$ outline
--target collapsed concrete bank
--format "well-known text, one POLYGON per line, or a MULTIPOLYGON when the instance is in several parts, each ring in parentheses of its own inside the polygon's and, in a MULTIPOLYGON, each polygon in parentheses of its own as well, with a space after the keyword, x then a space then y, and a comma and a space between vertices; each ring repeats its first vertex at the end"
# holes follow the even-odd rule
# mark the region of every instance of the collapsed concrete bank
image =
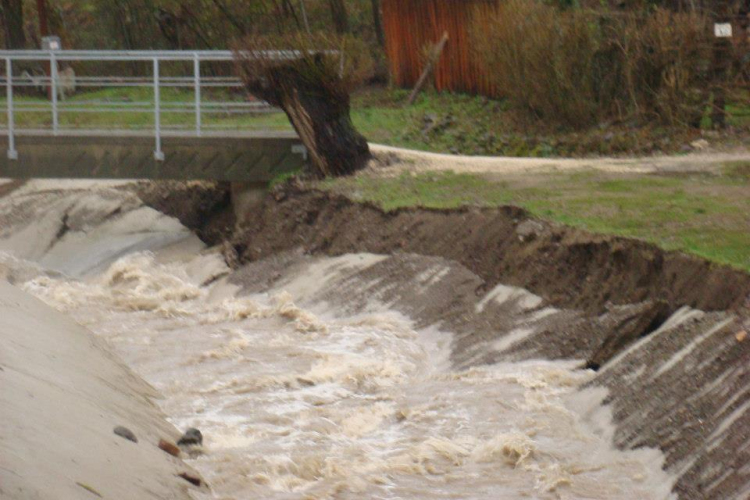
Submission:
POLYGON ((613 440, 619 448, 656 447, 664 452, 667 470, 677 478, 674 489, 681 499, 750 497, 750 339, 746 339, 750 301, 750 275, 689 256, 661 250, 644 242, 598 235, 536 220, 520 208, 437 210, 410 209, 386 213, 376 207, 318 191, 289 187, 271 193, 235 228, 227 186, 149 186, 141 189, 142 198, 158 209, 175 216, 213 244, 227 238, 227 258, 241 268, 235 279, 267 287, 293 266, 316 255, 340 255, 360 251, 393 256, 339 284, 336 298, 356 309, 374 297, 416 320, 422 326, 435 325, 455 333, 452 361, 459 368, 505 360, 574 358, 599 371, 591 386, 608 389, 607 402, 618 427, 613 440))

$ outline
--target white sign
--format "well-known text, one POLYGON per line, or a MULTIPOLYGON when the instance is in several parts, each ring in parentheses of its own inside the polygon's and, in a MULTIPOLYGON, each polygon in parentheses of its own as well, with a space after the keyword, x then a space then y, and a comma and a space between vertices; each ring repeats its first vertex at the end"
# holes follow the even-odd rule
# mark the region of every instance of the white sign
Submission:
POLYGON ((714 27, 715 37, 720 38, 729 38, 733 36, 732 26, 731 23, 715 23, 714 27))

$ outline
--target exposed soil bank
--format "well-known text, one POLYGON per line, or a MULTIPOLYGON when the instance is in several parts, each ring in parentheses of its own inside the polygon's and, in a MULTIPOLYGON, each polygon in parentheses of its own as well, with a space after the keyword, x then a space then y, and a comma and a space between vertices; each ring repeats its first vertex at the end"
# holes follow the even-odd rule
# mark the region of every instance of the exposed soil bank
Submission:
POLYGON ((188 465, 158 449, 159 438, 176 439, 179 435, 150 399, 158 396, 155 390, 132 372, 112 353, 106 343, 65 316, 5 282, 0 274, 0 334, 3 344, 0 354, 0 443, 0 498, 21 500, 104 498, 115 499, 190 499, 189 489, 198 490, 177 475, 183 473, 196 474, 188 465), (137 444, 114 434, 112 429, 121 425, 133 430, 138 440, 137 444))
POLYGON ((594 235, 585 231, 534 219, 524 210, 514 207, 494 209, 468 208, 456 210, 405 209, 387 213, 372 205, 354 202, 342 196, 316 191, 289 190, 278 192, 255 210, 248 223, 235 234, 233 240, 241 262, 251 261, 289 249, 303 247, 307 252, 331 255, 358 252, 386 253, 401 252, 442 257, 460 263, 483 280, 483 292, 500 283, 523 287, 543 297, 554 306, 600 311, 607 303, 624 304, 663 299, 675 310, 685 305, 706 310, 724 310, 742 307, 750 297, 750 275, 694 257, 674 252, 665 252, 647 243, 618 237, 594 235))
POLYGON ((525 210, 515 207, 487 208, 464 208, 456 210, 404 209, 386 213, 372 204, 355 202, 341 195, 286 186, 267 197, 264 203, 254 207, 245 224, 236 230, 227 185, 207 183, 144 183, 138 193, 146 203, 162 212, 176 217, 211 245, 231 238, 240 262, 250 262, 291 249, 303 248, 306 252, 333 255, 361 252, 383 253, 401 252, 442 257, 462 264, 485 281, 479 293, 499 283, 523 287, 542 296, 553 306, 599 311, 608 304, 626 304, 655 300, 668 302, 671 311, 687 306, 708 310, 745 309, 750 303, 750 274, 678 252, 666 252, 649 243, 620 237, 601 235, 533 218, 525 210))

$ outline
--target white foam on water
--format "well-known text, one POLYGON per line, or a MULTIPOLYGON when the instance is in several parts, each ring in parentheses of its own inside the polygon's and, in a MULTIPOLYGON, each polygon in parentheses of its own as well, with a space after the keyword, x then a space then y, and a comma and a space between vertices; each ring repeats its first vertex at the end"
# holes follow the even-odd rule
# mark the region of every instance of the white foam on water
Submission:
MULTIPOLYGON (((671 482, 660 469, 660 455, 652 450, 621 452, 612 449, 608 414, 600 408, 601 394, 571 403, 578 387, 592 375, 575 369, 575 362, 529 361, 452 371, 447 361, 451 339, 437 330, 415 332, 407 318, 386 310, 337 319, 330 311, 301 309, 282 287, 249 297, 234 297, 221 281, 202 287, 188 270, 207 267, 214 255, 200 255, 191 260, 165 263, 149 252, 124 256, 97 278, 83 282, 46 276, 32 278, 24 287, 108 339, 123 358, 166 396, 161 405, 179 428, 199 427, 205 435, 205 453, 192 460, 221 498, 580 498, 669 498, 671 482), (224 289, 222 293, 211 293, 214 286, 224 289)), ((305 270, 291 282, 296 293, 318 294, 332 278, 324 273, 349 272, 354 265, 370 266, 375 259, 349 256, 334 263, 315 262, 311 277, 317 285, 305 281, 305 270)))

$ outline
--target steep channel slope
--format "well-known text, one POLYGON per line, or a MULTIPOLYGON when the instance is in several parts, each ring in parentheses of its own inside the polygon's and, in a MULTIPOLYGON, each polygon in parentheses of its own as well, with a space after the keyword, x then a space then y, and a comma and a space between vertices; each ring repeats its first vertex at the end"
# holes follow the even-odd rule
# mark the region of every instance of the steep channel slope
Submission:
POLYGON ((11 500, 105 498, 132 499, 189 499, 188 484, 177 475, 188 472, 194 475, 190 467, 160 450, 156 445, 160 438, 174 439, 177 434, 152 401, 158 394, 124 365, 104 342, 68 318, 20 290, 0 280, 0 420, 3 424, 0 430, 0 497, 11 500), (114 434, 113 427, 125 425, 136 434, 140 442, 134 443, 114 434))
MULTIPOLYGON (((0 498, 25 500, 104 498, 130 500, 163 499, 190 499, 189 490, 199 491, 177 475, 184 473, 197 476, 190 466, 160 450, 157 445, 160 439, 176 439, 179 434, 152 400, 159 398, 158 392, 129 369, 112 351, 109 345, 74 321, 7 282, 21 283, 36 276, 63 276, 58 272, 49 272, 34 264, 0 253, 0 452, 0 498), (137 444, 112 433, 115 426, 125 426, 137 435, 137 444)), ((142 220, 150 211, 149 230, 136 234, 124 234, 113 240, 94 229, 120 206, 138 208, 137 198, 123 192, 118 198, 116 192, 87 204, 84 196, 79 197, 79 205, 55 192, 41 197, 18 189, 19 183, 14 183, 2 194, 15 193, 13 201, 4 205, 0 219, 2 245, 26 257, 72 273, 84 272, 103 264, 132 247, 140 248, 189 235, 179 224, 172 224, 173 234, 158 234, 159 218, 168 226, 169 219, 149 209, 142 210, 134 219, 142 220), (87 231, 89 240, 84 243, 83 231, 60 245, 60 241, 69 230, 81 230, 80 223, 87 231)), ((79 193, 85 193, 90 186, 79 185, 79 193)))
POLYGON ((456 333, 452 361, 460 367, 539 357, 583 359, 599 371, 589 386, 610 389, 605 401, 611 407, 617 428, 613 438, 620 448, 659 447, 666 456, 666 469, 678 477, 674 490, 684 499, 750 497, 750 342, 746 338, 750 300, 750 275, 682 254, 664 252, 648 244, 621 238, 598 236, 533 219, 521 209, 513 208, 440 211, 414 209, 385 213, 375 207, 324 193, 294 190, 269 196, 233 239, 240 262, 256 261, 295 248, 311 254, 337 255, 351 252, 398 253, 403 256, 368 270, 371 287, 357 282, 341 291, 348 301, 384 295, 393 306, 424 324, 437 324, 456 333), (433 283, 427 295, 418 287, 392 287, 392 279, 416 283, 430 261, 418 255, 444 259, 456 270, 437 279, 446 286, 441 294, 433 283))

